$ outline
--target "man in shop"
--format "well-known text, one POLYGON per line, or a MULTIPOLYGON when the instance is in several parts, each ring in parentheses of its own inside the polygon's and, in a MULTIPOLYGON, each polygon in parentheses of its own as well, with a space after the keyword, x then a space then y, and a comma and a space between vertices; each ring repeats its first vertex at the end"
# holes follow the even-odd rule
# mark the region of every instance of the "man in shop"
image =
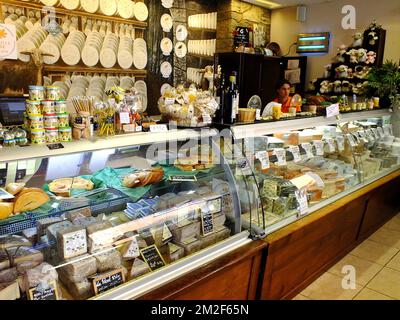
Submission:
MULTIPOLYGON (((276 90, 277 88, 277 98, 272 101, 282 104, 282 105, 281 109, 283 113, 287 113, 289 112, 289 108, 293 106, 292 102, 292 98, 290 96, 291 87, 291 83, 289 81, 285 80, 281 80, 277 85, 276 90)), ((295 107, 297 108, 296 112, 301 112, 301 106, 299 105, 295 107)))

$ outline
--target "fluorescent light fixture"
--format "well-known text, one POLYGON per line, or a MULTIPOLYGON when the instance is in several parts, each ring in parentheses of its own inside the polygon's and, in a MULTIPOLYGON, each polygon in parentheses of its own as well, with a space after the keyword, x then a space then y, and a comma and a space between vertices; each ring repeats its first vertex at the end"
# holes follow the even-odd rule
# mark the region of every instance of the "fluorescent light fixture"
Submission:
POLYGON ((321 36, 319 37, 302 37, 298 39, 301 41, 309 41, 322 40, 326 40, 326 37, 325 36, 321 36))
POLYGON ((281 4, 279 4, 273 1, 263 0, 242 0, 245 2, 264 7, 271 9, 277 8, 281 7, 281 4))
POLYGON ((311 49, 323 49, 326 47, 323 45, 307 45, 303 46, 299 46, 298 49, 304 50, 311 49))

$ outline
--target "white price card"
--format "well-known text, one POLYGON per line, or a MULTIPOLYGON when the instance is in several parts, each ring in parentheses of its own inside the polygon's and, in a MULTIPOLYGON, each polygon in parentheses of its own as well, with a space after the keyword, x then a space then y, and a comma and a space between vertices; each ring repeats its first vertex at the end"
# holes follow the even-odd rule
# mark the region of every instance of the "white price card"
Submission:
POLYGON ((306 151, 306 154, 307 158, 313 158, 314 156, 313 152, 312 151, 312 145, 309 143, 303 143, 301 144, 302 148, 306 151))
POLYGON ((358 135, 362 138, 366 138, 366 132, 362 130, 360 131, 358 131, 358 135))
POLYGON ((357 143, 353 135, 351 134, 347 134, 346 136, 348 140, 351 147, 356 147, 357 145, 357 143))
POLYGON ((17 47, 16 26, 12 24, 1 24, 0 22, 0 60, 10 59, 13 60, 18 60, 17 47))
POLYGON ((202 115, 203 121, 203 123, 207 124, 211 124, 212 123, 212 119, 210 115, 208 114, 204 114, 202 115))
POLYGON ((319 156, 323 156, 324 154, 324 142, 320 140, 315 140, 314 139, 313 144, 316 149, 316 155, 319 156))
POLYGON ((260 109, 256 109, 256 120, 261 120, 261 110, 260 109))
POLYGON ((289 146, 289 150, 292 154, 294 159, 294 162, 299 162, 301 161, 300 150, 298 146, 289 146))
POLYGON ((236 164, 236 175, 238 176, 243 175, 247 176, 252 174, 252 171, 249 165, 248 160, 244 157, 237 159, 236 164))
POLYGON ((344 145, 344 137, 342 135, 338 135, 336 138, 337 146, 338 144, 338 149, 341 153, 342 150, 343 152, 345 148, 344 145))
POLYGON ((150 125, 150 132, 157 133, 163 132, 167 132, 168 130, 168 128, 166 124, 161 124, 159 125, 150 125))
POLYGON ((326 138, 327 145, 328 143, 329 152, 332 153, 336 152, 336 148, 334 140, 332 138, 328 138, 327 140, 326 138))
POLYGON ((278 165, 283 166, 287 165, 286 156, 286 150, 282 148, 276 148, 278 149, 274 149, 274 154, 276 155, 278 162, 277 160, 278 165))
POLYGON ((390 134, 389 126, 387 125, 386 124, 383 128, 384 134, 385 136, 389 136, 390 134))
POLYGON ((267 151, 259 151, 261 152, 257 152, 255 156, 256 156, 256 158, 260 160, 262 169, 266 169, 270 168, 270 164, 269 157, 267 151))
POLYGON ((295 191, 295 197, 299 204, 299 216, 303 216, 307 214, 309 209, 308 205, 307 192, 307 188, 302 188, 295 191))
POLYGON ((164 103, 166 105, 173 105, 175 102, 175 98, 165 98, 164 103))
POLYGON ((372 130, 373 129, 367 129, 366 132, 367 138, 372 141, 375 141, 375 136, 372 130))
POLYGON ((129 112, 121 112, 119 113, 120 119, 120 123, 123 124, 130 124, 130 116, 129 112))
POLYGON ((331 106, 327 107, 326 108, 326 117, 329 118, 337 116, 340 114, 339 105, 340 104, 332 104, 331 106))
POLYGON ((392 137, 393 135, 393 125, 391 124, 388 125, 389 129, 389 133, 392 137))
POLYGON ((384 132, 382 128, 383 127, 378 127, 377 130, 380 138, 383 138, 384 136, 384 132))

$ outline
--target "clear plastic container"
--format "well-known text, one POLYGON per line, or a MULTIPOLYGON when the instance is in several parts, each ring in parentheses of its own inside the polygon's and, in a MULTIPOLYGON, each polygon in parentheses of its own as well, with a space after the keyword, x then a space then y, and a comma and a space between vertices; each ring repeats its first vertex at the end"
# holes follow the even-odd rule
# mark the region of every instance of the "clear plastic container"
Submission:
POLYGON ((43 129, 39 129, 37 130, 32 130, 31 133, 31 142, 34 144, 42 144, 46 143, 45 130, 43 129))
POLYGON ((42 101, 42 110, 43 114, 54 114, 55 112, 55 106, 54 101, 47 100, 43 100, 45 101, 42 101))
POLYGON ((71 127, 67 127, 63 128, 59 128, 59 141, 62 142, 68 142, 72 141, 72 131, 71 127))
POLYGON ((58 127, 58 118, 56 114, 45 114, 44 117, 44 128, 47 129, 57 129, 58 127))
POLYGON ((26 113, 29 115, 37 115, 42 113, 41 103, 40 101, 28 100, 26 102, 26 113))
POLYGON ((29 126, 30 130, 39 130, 44 129, 44 123, 43 116, 40 114, 36 114, 38 115, 33 115, 29 116, 30 124, 29 126))
POLYGON ((45 88, 42 86, 29 86, 29 94, 30 100, 33 100, 40 101, 45 99, 45 88))
POLYGON ((67 113, 60 113, 62 114, 57 114, 58 120, 58 124, 59 128, 64 127, 69 127, 69 114, 67 113))
POLYGON ((58 129, 47 129, 45 130, 46 142, 49 143, 55 143, 59 141, 59 134, 58 129))
POLYGON ((47 100, 57 101, 60 100, 60 88, 57 86, 50 86, 46 87, 46 96, 47 100))
POLYGON ((58 101, 55 101, 55 113, 59 114, 60 113, 66 113, 67 111, 67 105, 66 101, 62 100, 58 101))

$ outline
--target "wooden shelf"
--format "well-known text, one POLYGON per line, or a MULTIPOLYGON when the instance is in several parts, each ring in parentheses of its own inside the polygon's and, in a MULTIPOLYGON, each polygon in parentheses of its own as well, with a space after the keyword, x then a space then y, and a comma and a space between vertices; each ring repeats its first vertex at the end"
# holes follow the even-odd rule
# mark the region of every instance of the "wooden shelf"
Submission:
MULTIPOLYGON (((60 7, 56 7, 55 10, 57 14, 72 16, 76 16, 85 17, 92 19, 103 20, 118 23, 124 24, 128 24, 133 26, 137 29, 146 29, 148 25, 147 22, 143 22, 135 20, 131 20, 118 17, 104 15, 95 13, 95 14, 90 13, 80 10, 70 10, 60 7)), ((28 9, 43 10, 41 9, 45 6, 42 4, 18 1, 14 0, 0 0, 0 4, 5 4, 9 5, 16 6, 28 9)))
POLYGON ((205 32, 215 33, 218 31, 215 29, 199 28, 189 27, 188 30, 190 31, 205 32))
POLYGON ((187 56, 196 57, 196 58, 205 59, 207 60, 214 61, 214 56, 201 55, 201 54, 188 53, 187 56))
POLYGON ((145 78, 148 75, 146 70, 129 69, 113 68, 93 67, 89 67, 78 65, 74 66, 62 65, 44 65, 44 72, 83 72, 96 73, 119 74, 128 74, 132 76, 145 78))

